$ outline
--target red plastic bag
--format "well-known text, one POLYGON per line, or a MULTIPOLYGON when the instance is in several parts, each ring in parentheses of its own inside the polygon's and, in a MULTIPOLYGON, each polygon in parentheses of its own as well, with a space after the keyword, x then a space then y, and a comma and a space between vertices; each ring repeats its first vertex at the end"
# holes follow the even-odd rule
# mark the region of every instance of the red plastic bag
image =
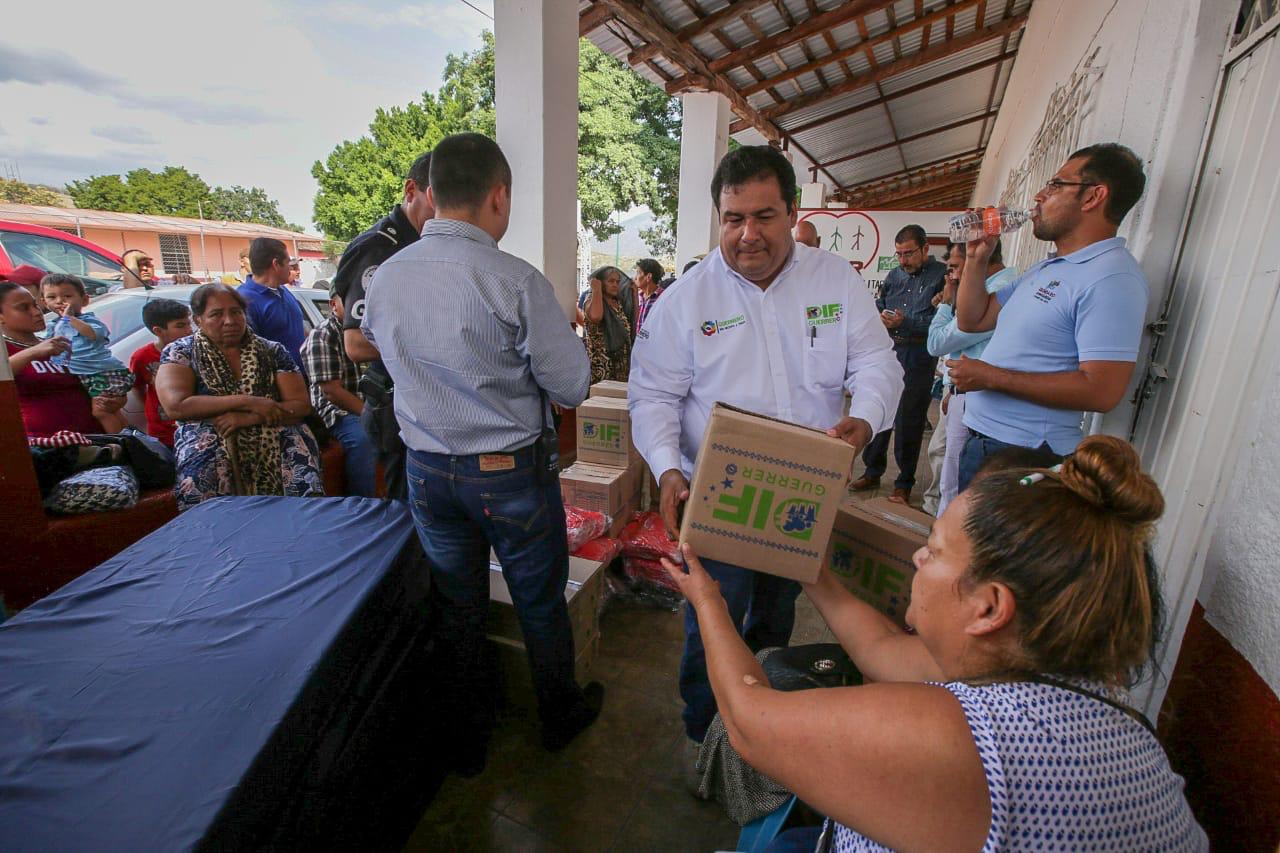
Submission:
POLYGON ((589 541, 576 551, 571 552, 573 556, 606 564, 611 562, 622 553, 622 544, 620 540, 607 537, 599 537, 589 541))
POLYGON ((628 556, 623 560, 623 571, 626 576, 635 579, 657 584, 671 590, 678 592, 678 587, 667 572, 658 561, 628 556))
POLYGON ((678 543, 668 539, 660 514, 653 512, 643 512, 622 531, 623 554, 628 557, 643 559, 656 563, 664 556, 676 561, 680 560, 678 543))
POLYGON ((565 510, 569 553, 573 553, 592 540, 602 536, 608 529, 612 520, 604 514, 566 505, 565 510))

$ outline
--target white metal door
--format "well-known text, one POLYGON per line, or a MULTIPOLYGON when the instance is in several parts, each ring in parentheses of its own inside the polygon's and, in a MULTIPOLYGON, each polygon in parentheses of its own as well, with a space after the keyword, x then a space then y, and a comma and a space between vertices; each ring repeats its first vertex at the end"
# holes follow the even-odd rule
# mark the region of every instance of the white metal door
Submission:
MULTIPOLYGON (((1165 676, 1171 674, 1202 578, 1206 551, 1215 526, 1215 504, 1231 477, 1241 438, 1239 424, 1252 390, 1265 386, 1280 350, 1276 307, 1280 286, 1280 50, 1276 18, 1265 23, 1229 52, 1225 58, 1216 110, 1202 156, 1199 178, 1186 221, 1184 237, 1163 317, 1168 327, 1155 344, 1144 397, 1135 416, 1133 439, 1148 469, 1161 486, 1168 504, 1156 547, 1157 559, 1164 568, 1171 638, 1160 655, 1159 666, 1165 676)), ((1154 717, 1166 689, 1162 681, 1145 685, 1136 697, 1154 717)))

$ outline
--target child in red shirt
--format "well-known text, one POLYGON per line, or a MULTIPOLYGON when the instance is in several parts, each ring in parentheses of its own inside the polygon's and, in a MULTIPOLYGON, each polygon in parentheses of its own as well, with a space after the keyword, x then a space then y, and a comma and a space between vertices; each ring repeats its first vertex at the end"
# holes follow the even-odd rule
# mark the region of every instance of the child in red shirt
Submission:
POLYGON ((160 363, 161 353, 165 346, 191 334, 190 310, 184 303, 169 299, 151 299, 143 307, 143 323, 157 338, 156 343, 148 343, 134 352, 130 360, 130 368, 135 378, 135 387, 145 398, 145 410, 148 434, 173 448, 176 423, 167 417, 160 405, 155 388, 155 377, 160 363))

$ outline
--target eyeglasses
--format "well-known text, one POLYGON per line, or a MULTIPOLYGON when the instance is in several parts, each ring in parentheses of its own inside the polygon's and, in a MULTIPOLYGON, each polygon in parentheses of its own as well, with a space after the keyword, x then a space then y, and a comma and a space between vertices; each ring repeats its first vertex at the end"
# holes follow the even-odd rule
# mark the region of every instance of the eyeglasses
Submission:
POLYGON ((918 246, 917 248, 905 251, 895 251, 894 254, 897 258, 902 259, 910 257, 921 250, 918 246))
POLYGON ((1055 192, 1064 187, 1073 186, 1083 187, 1088 186, 1098 186, 1099 182, 1068 181, 1055 178, 1046 181, 1043 189, 1055 192))

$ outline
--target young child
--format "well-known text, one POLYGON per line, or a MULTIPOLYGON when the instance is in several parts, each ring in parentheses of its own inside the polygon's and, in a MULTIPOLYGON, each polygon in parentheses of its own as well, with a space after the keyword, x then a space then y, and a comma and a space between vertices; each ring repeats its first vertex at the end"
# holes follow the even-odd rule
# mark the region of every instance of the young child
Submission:
MULTIPOLYGON (((134 381, 127 367, 109 352, 109 329, 94 314, 83 310, 90 301, 82 281, 74 275, 57 273, 45 275, 41 282, 41 290, 47 307, 59 316, 54 326, 54 334, 69 338, 72 344, 67 368, 76 376, 92 398, 127 395, 134 381)), ((104 412, 95 407, 94 414, 106 433, 118 432, 126 426, 126 419, 118 412, 104 412)))
POLYGON ((142 315, 144 324, 157 338, 156 342, 145 344, 132 354, 129 367, 134 377, 134 387, 144 396, 148 434, 173 448, 176 423, 165 414, 159 402, 155 386, 155 377, 158 370, 163 349, 169 344, 192 333, 191 329, 190 310, 186 304, 172 299, 150 299, 144 305, 142 315))

